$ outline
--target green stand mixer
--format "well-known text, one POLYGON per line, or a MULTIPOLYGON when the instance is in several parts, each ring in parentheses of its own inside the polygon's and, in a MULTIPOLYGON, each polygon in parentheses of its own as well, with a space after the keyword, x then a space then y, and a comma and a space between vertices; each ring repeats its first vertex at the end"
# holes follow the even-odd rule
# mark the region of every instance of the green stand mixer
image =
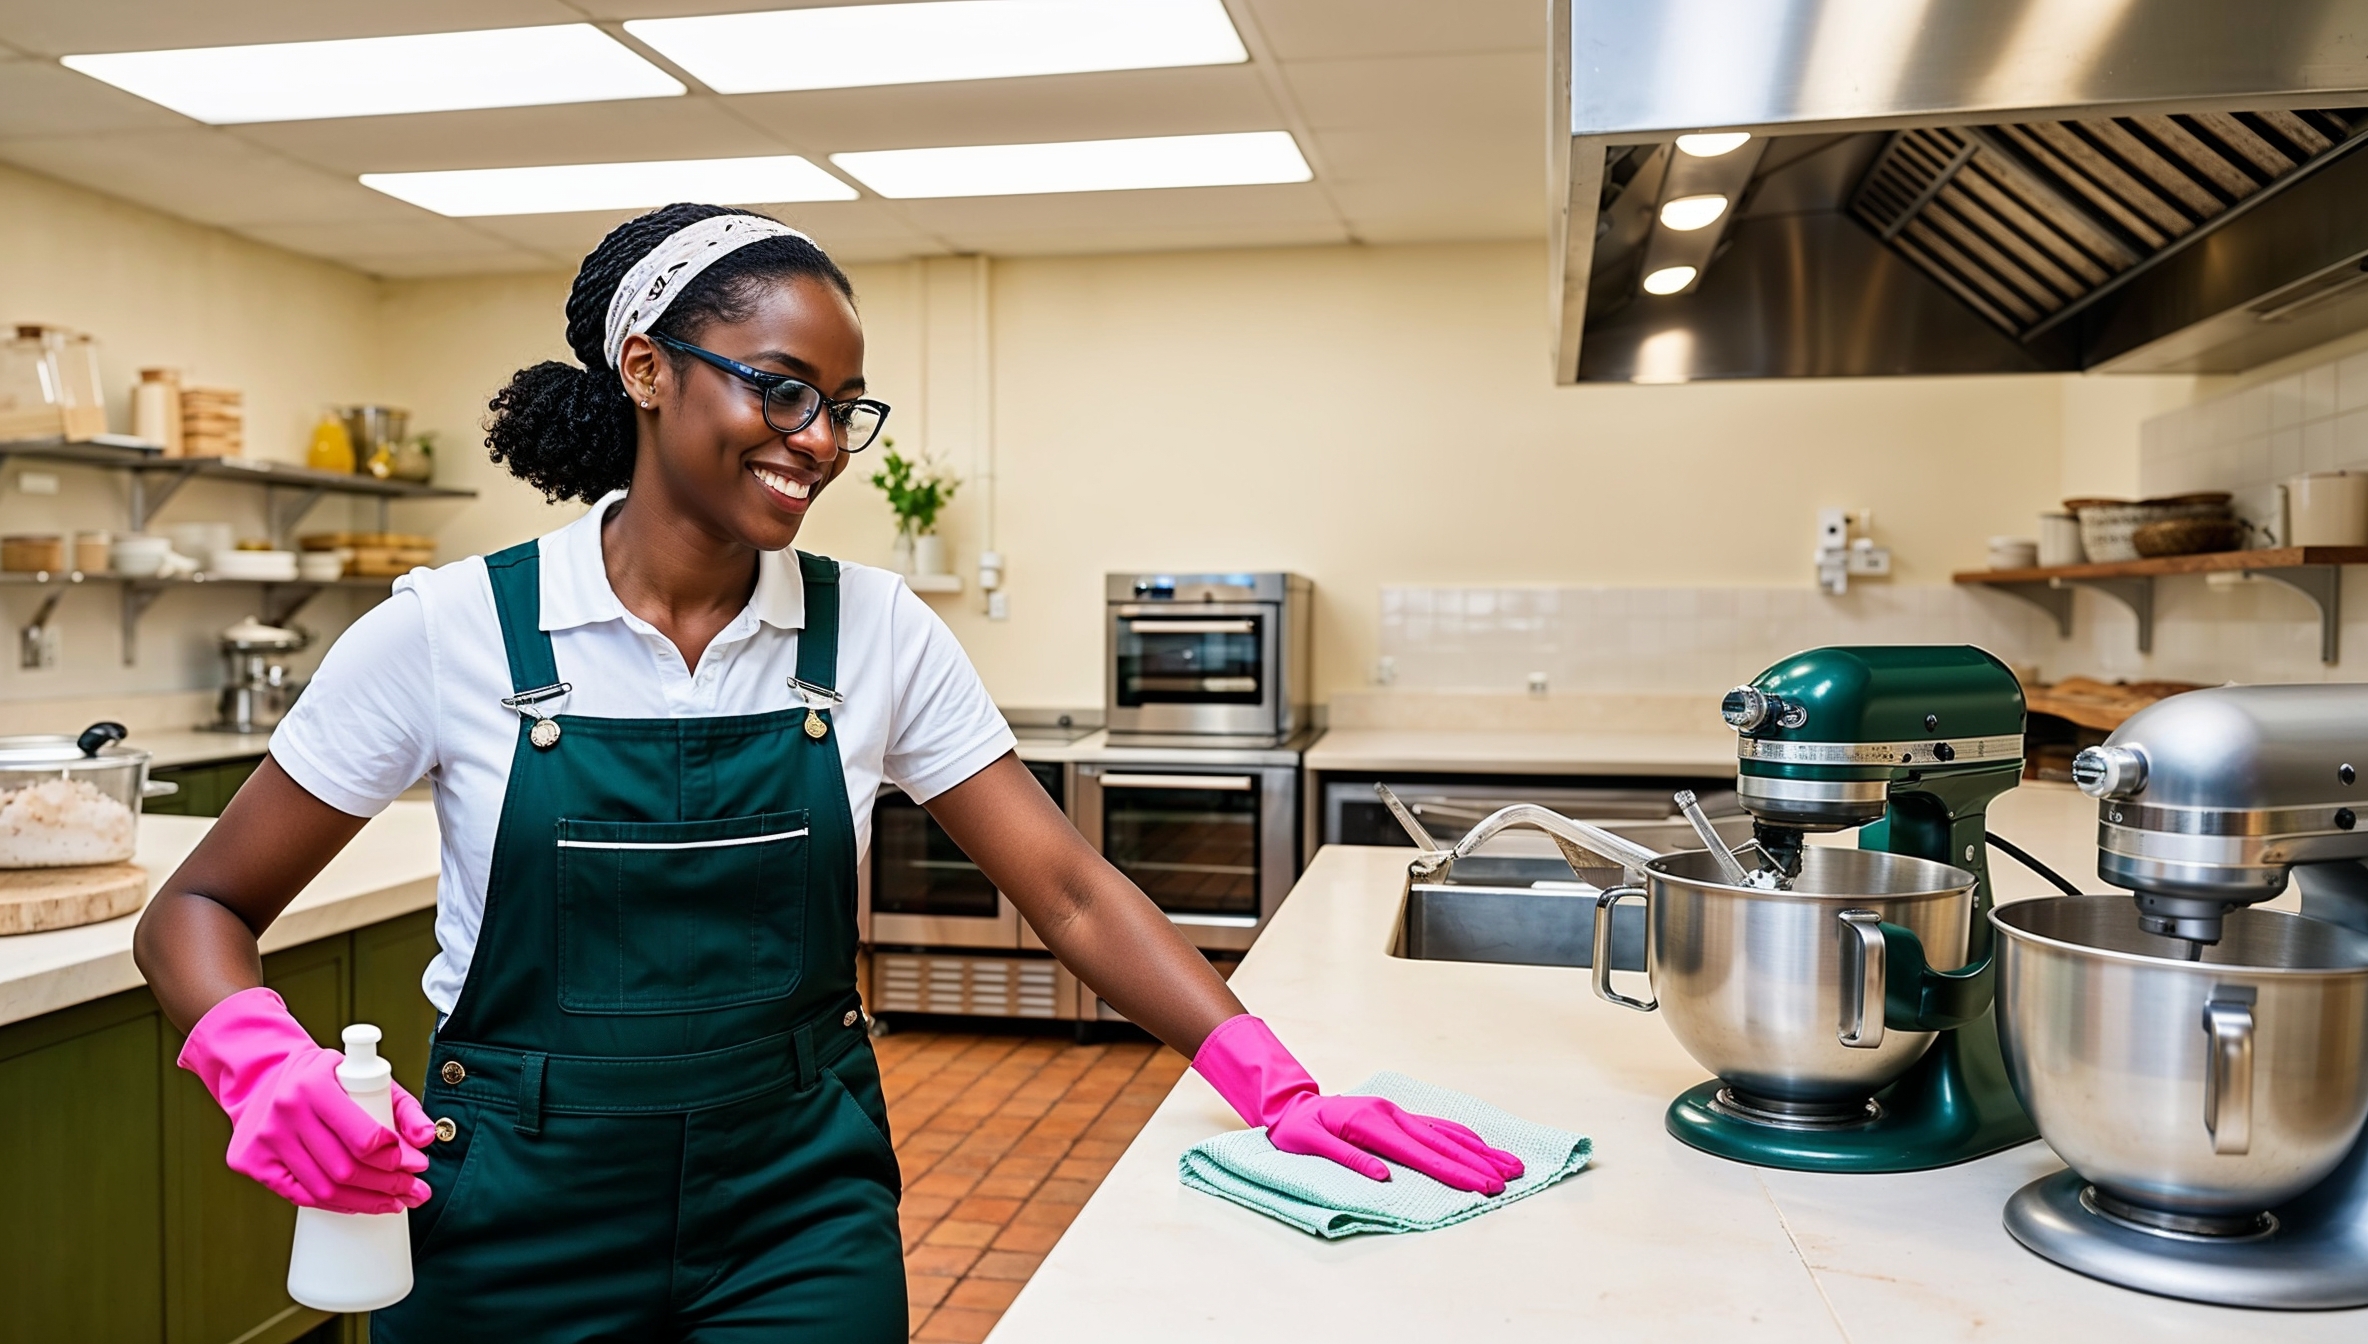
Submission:
MULTIPOLYGON (((1993 1010, 1992 901, 1984 838, 1988 802, 2017 785, 2023 765, 2024 702, 2018 679, 2001 662, 1973 646, 1827 647, 1798 653, 1724 698, 1722 717, 1739 732, 1738 793, 1767 862, 1800 879, 1807 896, 1832 906, 1848 904, 1853 880, 1892 894, 1953 884, 1957 904, 1921 934, 1871 909, 1819 910, 1811 947, 1797 950, 1840 957, 1842 1046, 1931 1038, 1897 1077, 1869 1095, 1755 1095, 1741 1072, 1695 1087, 1672 1103, 1667 1126, 1698 1150, 1759 1166, 1830 1172, 1898 1172, 1954 1165, 2037 1137, 2011 1086, 1993 1010), (1804 849, 1804 833, 1860 828, 1860 856, 1818 845, 1804 849), (1970 919, 1959 933, 1954 912, 1964 908, 1963 876, 1912 863, 1923 860, 1972 874, 1970 919)), ((1683 865, 1647 875, 1656 907, 1669 903, 1668 921, 1682 921, 1683 865)), ((1738 923, 1730 955, 1748 958, 1753 926, 1738 923)), ((1664 921, 1657 907, 1655 931, 1683 931, 1664 921)))

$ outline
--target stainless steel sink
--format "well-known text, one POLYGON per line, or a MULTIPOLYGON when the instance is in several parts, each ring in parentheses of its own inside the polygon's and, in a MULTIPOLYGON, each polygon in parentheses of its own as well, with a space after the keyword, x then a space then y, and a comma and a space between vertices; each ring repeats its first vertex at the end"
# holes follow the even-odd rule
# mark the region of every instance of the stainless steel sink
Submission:
MULTIPOLYGON (((1619 884, 1622 874, 1615 868, 1574 871, 1559 857, 1498 856, 1481 853, 1458 860, 1446 874, 1409 886, 1390 953, 1404 958, 1572 967, 1589 967, 1599 891, 1619 884)), ((1645 948, 1645 912, 1641 902, 1629 902, 1613 911, 1611 948, 1614 969, 1643 970, 1645 948)))

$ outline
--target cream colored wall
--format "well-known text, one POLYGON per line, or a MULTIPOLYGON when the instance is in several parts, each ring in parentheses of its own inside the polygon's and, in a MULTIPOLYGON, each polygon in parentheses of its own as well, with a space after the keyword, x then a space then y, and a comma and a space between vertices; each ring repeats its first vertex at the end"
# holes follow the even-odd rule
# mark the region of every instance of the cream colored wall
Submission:
MULTIPOLYGON (((995 261, 987 291, 991 381, 978 379, 979 267, 971 258, 854 269, 870 339, 872 389, 897 407, 890 429, 904 449, 932 451, 968 478, 942 523, 966 580, 989 541, 1007 556, 1010 619, 988 621, 980 593, 935 599, 1005 705, 1099 704, 1102 574, 1128 569, 1293 568, 1318 584, 1318 680, 1327 693, 1366 685, 1377 639, 1377 591, 1384 583, 1806 586, 1818 507, 1870 508, 1903 584, 1930 585, 1981 561, 1987 536, 2023 534, 2067 492, 2134 489, 2137 422, 2190 396, 2193 379, 2052 377, 1761 381, 1665 387, 1553 387, 1546 372, 1541 255, 1525 244, 1213 252, 995 261), (992 444, 981 430, 981 391, 992 401, 992 444)), ((448 555, 499 544, 552 524, 530 492, 498 482, 462 432, 512 367, 556 351, 565 277, 389 283, 385 316, 391 371, 425 424, 449 430, 448 470, 489 492, 446 530, 448 555)), ((836 484, 809 523, 804 544, 856 560, 888 562, 892 524, 860 473, 836 484)))
MULTIPOLYGON (((241 388, 246 395, 248 452, 256 456, 300 459, 320 406, 384 396, 378 349, 378 285, 371 278, 9 168, 0 167, 0 322, 42 322, 97 334, 112 428, 128 433, 130 389, 140 366, 177 365, 195 382, 241 388)), ((117 591, 94 584, 62 600, 63 656, 59 668, 27 672, 16 667, 13 632, 33 615, 41 594, 14 586, 0 595, 8 649, 0 661, 0 700, 153 691, 212 685, 218 678, 210 634, 253 609, 253 589, 176 590, 161 597, 141 625, 141 661, 126 669, 119 658, 117 591)), ((0 481, 0 532, 120 529, 125 525, 122 478, 112 473, 11 461, 0 481), (61 493, 36 497, 20 490, 27 471, 56 475, 61 493)), ((199 483, 176 495, 156 521, 226 520, 247 536, 263 532, 262 491, 199 483)), ((342 628, 348 616, 341 601, 330 598, 306 610, 306 622, 327 632, 342 628)), ((343 515, 331 504, 307 519, 314 526, 341 526, 343 515)))

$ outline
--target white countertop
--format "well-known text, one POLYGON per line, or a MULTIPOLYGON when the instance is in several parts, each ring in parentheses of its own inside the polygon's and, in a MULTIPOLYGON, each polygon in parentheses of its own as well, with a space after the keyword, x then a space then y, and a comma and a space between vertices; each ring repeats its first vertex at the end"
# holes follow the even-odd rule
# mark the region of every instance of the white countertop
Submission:
MULTIPOLYGON (((439 833, 432 804, 397 801, 366 825, 350 844, 302 891, 261 939, 268 953, 389 919, 434 905, 440 855, 439 833)), ((105 922, 49 932, 0 937, 0 1024, 22 1020, 144 984, 130 954, 136 913, 105 922)), ((184 859, 213 823, 211 818, 142 816, 136 861, 148 871, 152 893, 184 859)))
POLYGON ((126 739, 126 745, 151 752, 151 770, 195 763, 259 757, 266 754, 271 733, 239 734, 206 732, 190 729, 185 731, 137 733, 126 739))
POLYGON ((1518 774, 1608 775, 1613 774, 1678 776, 1734 773, 1737 741, 1731 732, 1668 734, 1333 728, 1304 753, 1305 768, 1315 771, 1423 771, 1518 774))
MULTIPOLYGON (((1683 1146, 1662 1128, 1668 1101, 1705 1076, 1659 1020, 1596 1001, 1583 970, 1402 960, 1386 954, 1404 875, 1404 850, 1324 848, 1231 982, 1329 1088, 1346 1088, 1384 1067, 1478 1095, 1520 1115, 1590 1134, 1598 1145, 1592 1168, 1523 1202, 1438 1232, 1326 1242, 1177 1183, 1177 1155, 1238 1121, 1198 1076, 1186 1073, 999 1323, 994 1344, 1082 1341, 1446 1340, 1829 1341, 1919 1340, 2357 1341, 2368 1324, 2363 1312, 2266 1314, 2167 1301, 2085 1279, 2025 1251, 2002 1230, 2001 1207, 2016 1188, 2060 1166, 2042 1142, 1948 1169, 1900 1175, 1837 1176, 1775 1171, 1726 1162, 1683 1146)), ((2065 786, 2024 785, 1993 808, 1992 828, 2094 890, 2094 805, 2065 786)), ((2053 890, 1994 853, 2000 896, 2014 900, 2053 890)))

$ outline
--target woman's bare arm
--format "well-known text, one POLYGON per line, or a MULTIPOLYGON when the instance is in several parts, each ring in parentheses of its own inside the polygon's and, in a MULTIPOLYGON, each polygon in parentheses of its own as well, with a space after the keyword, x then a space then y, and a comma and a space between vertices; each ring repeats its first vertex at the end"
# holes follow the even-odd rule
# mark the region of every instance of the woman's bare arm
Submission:
POLYGON ((134 958, 170 1020, 185 1032, 224 998, 262 983, 258 938, 285 907, 368 820, 338 811, 302 789, 267 756, 204 838, 148 905, 135 931, 134 958))
POLYGON ((1008 755, 925 805, 956 843, 1015 904, 1052 951, 1077 975, 1128 1018, 1190 1058, 1215 1026, 1244 1009, 1207 961, 1141 891, 1090 847, 1015 755, 1008 755))

